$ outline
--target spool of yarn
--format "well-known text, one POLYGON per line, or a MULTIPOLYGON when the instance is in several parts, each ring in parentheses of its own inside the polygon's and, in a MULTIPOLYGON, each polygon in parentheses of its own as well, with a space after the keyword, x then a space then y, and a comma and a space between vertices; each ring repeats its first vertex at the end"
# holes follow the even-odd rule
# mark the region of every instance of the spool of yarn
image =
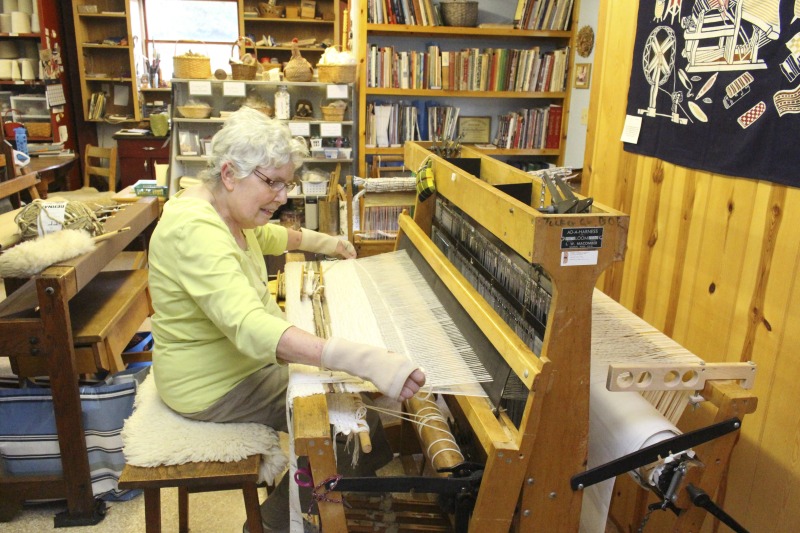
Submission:
POLYGON ((9 14, 14 11, 18 11, 18 0, 3 0, 2 2, 3 8, 3 12, 9 14))
POLYGON ((30 59, 24 58, 19 60, 20 65, 21 69, 21 79, 27 81, 31 81, 35 79, 36 75, 34 69, 34 62, 30 59))
MULTIPOLYGON (((11 13, 0 13, 0 33, 11 33, 12 28, 11 21, 11 13)), ((8 41, 3 41, 6 42, 8 41)))
POLYGON ((15 81, 21 79, 21 74, 18 61, 14 60, 11 60, 11 74, 10 79, 15 81))
POLYGON ((41 29, 40 26, 39 17, 38 13, 34 13, 32 14, 31 15, 31 32, 34 33, 39 33, 41 29))
POLYGON ((11 14, 11 19, 12 33, 19 34, 24 34, 31 33, 31 19, 30 14, 20 11, 13 11, 11 14))
POLYGON ((11 80, 11 63, 15 60, 11 59, 0 59, 0 80, 11 80))
POLYGON ((28 14, 29 15, 33 14, 34 10, 33 9, 33 0, 17 0, 17 10, 28 14))

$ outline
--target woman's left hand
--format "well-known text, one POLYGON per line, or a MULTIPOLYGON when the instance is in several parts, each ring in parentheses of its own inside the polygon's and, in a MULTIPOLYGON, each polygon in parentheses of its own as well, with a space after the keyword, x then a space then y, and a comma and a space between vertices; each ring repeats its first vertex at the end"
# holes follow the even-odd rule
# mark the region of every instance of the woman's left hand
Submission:
POLYGON ((345 259, 354 259, 358 256, 353 244, 346 240, 339 240, 336 249, 336 254, 345 259))

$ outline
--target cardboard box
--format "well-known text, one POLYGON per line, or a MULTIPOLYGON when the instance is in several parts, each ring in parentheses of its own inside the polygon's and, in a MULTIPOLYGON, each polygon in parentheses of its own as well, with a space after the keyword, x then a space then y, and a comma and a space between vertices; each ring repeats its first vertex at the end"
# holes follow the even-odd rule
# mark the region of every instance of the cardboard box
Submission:
POLYGON ((300 9, 300 18, 315 18, 316 10, 316 0, 301 0, 300 9))

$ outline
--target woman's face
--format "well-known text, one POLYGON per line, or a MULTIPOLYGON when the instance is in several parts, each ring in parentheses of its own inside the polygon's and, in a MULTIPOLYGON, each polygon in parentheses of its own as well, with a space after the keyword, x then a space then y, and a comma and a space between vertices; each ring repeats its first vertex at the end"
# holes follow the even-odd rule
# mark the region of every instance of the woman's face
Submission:
POLYGON ((251 229, 268 223, 277 209, 287 202, 288 194, 294 187, 294 166, 291 162, 283 166, 276 168, 257 167, 251 174, 243 178, 236 180, 229 205, 230 215, 242 229, 251 229), (281 186, 280 190, 274 190, 281 186))

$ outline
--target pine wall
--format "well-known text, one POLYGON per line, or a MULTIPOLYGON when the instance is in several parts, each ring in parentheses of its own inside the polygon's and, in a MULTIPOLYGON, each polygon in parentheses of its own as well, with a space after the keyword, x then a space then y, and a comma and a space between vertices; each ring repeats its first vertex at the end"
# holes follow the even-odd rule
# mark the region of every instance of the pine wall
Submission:
POLYGON ((620 138, 624 121, 638 7, 637 3, 601 0, 591 97, 583 191, 600 202, 632 215, 625 263, 603 277, 600 288, 707 361, 754 361, 758 366, 755 391, 759 399, 756 413, 747 417, 732 461, 723 507, 752 531, 796 531, 800 522, 800 322, 800 189, 687 169, 657 160, 624 152, 620 138))

